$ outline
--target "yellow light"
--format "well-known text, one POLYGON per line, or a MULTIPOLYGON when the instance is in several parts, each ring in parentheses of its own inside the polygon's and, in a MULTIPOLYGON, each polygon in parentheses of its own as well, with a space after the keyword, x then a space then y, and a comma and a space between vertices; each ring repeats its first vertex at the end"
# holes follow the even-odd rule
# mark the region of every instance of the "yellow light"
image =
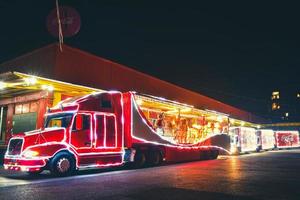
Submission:
POLYGON ((6 83, 2 82, 0 82, 0 89, 4 89, 6 87, 6 83))
POLYGON ((195 124, 193 124, 192 127, 198 129, 202 128, 201 127, 201 125, 195 124))
POLYGON ((262 127, 259 125, 257 125, 257 129, 260 129, 262 127))
POLYGON ((245 122, 243 120, 241 123, 241 126, 245 126, 245 122))
POLYGON ((30 77, 28 78, 24 78, 24 80, 27 86, 28 85, 35 85, 37 81, 38 80, 34 77, 30 77))
POLYGON ((54 87, 50 85, 49 86, 47 85, 43 85, 40 87, 44 90, 53 91, 54 89, 54 87))
POLYGON ((141 99, 137 99, 136 102, 138 105, 142 105, 143 104, 143 100, 141 99))
POLYGON ((39 155, 39 152, 30 150, 26 150, 28 151, 24 152, 24 157, 30 157, 28 158, 34 157, 39 155))
POLYGON ((222 116, 218 116, 217 119, 218 122, 222 122, 223 121, 223 117, 222 116))
POLYGON ((185 108, 180 111, 182 112, 188 112, 192 111, 192 108, 185 108))
POLYGON ((50 85, 49 87, 48 85, 48 91, 53 91, 54 89, 54 87, 50 85))
POLYGON ((235 119, 230 119, 230 123, 233 124, 235 123, 235 119))

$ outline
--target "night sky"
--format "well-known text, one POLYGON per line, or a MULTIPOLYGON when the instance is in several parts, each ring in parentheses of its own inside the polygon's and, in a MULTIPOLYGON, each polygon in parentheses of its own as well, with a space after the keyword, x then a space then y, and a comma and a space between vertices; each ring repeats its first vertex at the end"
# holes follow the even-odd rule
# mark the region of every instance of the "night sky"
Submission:
MULTIPOLYGON (((78 34, 70 38, 65 38, 65 44, 82 49, 97 55, 120 63, 178 85, 201 93, 237 107, 265 116, 270 106, 270 99, 271 91, 279 87, 290 91, 299 89, 300 77, 299 71, 300 61, 300 14, 298 5, 269 3, 257 3, 243 1, 232 3, 227 1, 213 2, 209 4, 201 4, 197 1, 135 1, 59 0, 60 5, 68 5, 74 7, 81 15, 81 29, 78 34)), ((46 30, 46 17, 55 6, 55 0, 32 1, 0 0, 0 22, 1 26, 0 41, 0 63, 32 50, 57 41, 57 38, 52 37, 46 30)))

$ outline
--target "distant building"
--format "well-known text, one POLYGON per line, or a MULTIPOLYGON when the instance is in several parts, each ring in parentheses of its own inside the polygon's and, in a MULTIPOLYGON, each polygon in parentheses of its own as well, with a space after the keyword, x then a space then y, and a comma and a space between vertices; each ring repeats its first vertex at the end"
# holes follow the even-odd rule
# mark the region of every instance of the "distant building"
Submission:
POLYGON ((270 111, 271 117, 273 122, 296 122, 300 121, 300 91, 294 90, 287 90, 282 89, 278 90, 274 90, 271 95, 271 102, 270 111))

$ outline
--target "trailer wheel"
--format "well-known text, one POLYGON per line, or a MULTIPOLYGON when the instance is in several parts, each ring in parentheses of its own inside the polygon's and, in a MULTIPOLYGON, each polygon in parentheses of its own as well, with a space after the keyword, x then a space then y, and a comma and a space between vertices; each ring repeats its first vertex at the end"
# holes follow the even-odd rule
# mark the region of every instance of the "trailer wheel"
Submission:
POLYGON ((161 164, 162 162, 162 156, 160 152, 161 151, 151 151, 153 152, 149 152, 147 161, 150 166, 156 166, 161 164))
POLYGON ((140 168, 144 166, 146 162, 146 157, 144 153, 140 151, 137 151, 134 158, 134 162, 133 164, 134 168, 140 168))
POLYGON ((58 153, 50 162, 50 171, 52 175, 57 176, 64 176, 71 175, 74 171, 75 173, 76 165, 75 160, 71 154, 64 152, 60 152, 62 153, 58 153))

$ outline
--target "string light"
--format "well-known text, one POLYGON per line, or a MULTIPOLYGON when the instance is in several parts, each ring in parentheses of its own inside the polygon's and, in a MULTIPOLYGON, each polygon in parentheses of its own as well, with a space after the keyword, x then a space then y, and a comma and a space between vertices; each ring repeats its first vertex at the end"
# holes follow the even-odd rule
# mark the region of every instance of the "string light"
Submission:
POLYGON ((2 82, 0 82, 0 90, 4 89, 5 87, 6 89, 6 83, 2 82))

